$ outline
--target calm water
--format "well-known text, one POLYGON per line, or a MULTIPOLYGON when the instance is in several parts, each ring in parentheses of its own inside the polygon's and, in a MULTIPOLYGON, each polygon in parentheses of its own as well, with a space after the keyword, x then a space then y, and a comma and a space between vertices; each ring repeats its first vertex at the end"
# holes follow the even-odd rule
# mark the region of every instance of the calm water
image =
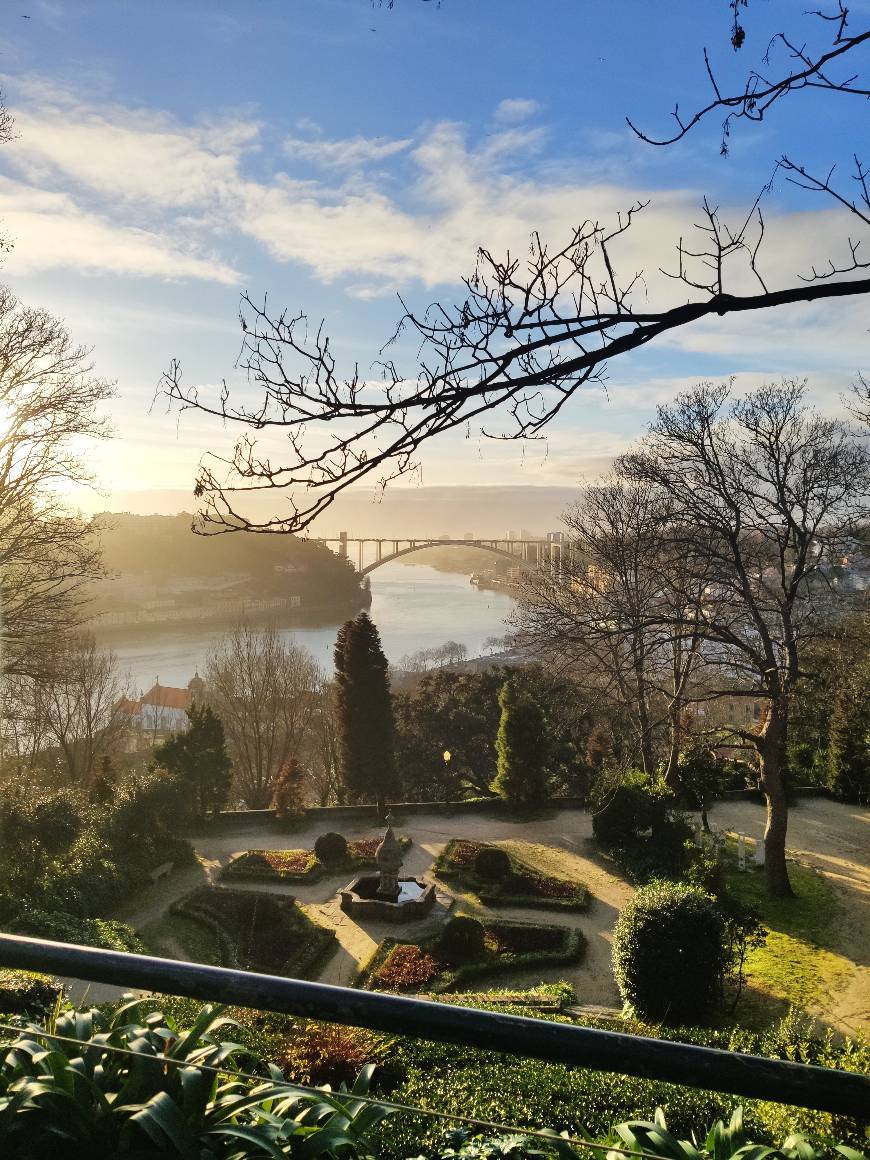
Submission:
MULTIPOLYGON (((444 573, 427 566, 391 564, 371 573, 372 603, 370 613, 379 628, 387 658, 396 664, 407 654, 452 640, 466 645, 470 656, 481 654, 485 638, 505 634, 505 620, 514 604, 504 593, 476 589, 465 575, 444 573)), ((185 631, 154 630, 140 640, 119 637, 108 642, 118 656, 120 669, 131 674, 134 688, 149 688, 158 677, 162 684, 183 687, 197 670, 203 671, 206 656, 224 628, 214 625, 185 631)), ((285 636, 293 637, 311 651, 324 668, 331 670, 333 647, 338 624, 317 628, 284 629, 285 636)))

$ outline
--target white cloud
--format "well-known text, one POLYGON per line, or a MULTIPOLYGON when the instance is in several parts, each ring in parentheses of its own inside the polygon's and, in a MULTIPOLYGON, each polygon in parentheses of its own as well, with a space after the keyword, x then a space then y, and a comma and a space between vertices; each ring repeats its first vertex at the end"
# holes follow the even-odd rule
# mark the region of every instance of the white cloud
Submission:
POLYGON ((502 123, 514 123, 525 120, 535 115, 540 109, 540 103, 533 99, 519 98, 510 98, 501 101, 495 110, 495 121, 502 123))
POLYGON ((357 168, 376 161, 384 160, 408 149, 413 142, 410 138, 395 140, 381 137, 372 138, 356 137, 337 140, 291 137, 284 140, 283 148, 289 159, 307 161, 327 168, 346 169, 357 168))
POLYGON ((67 194, 41 191, 0 177, 0 219, 16 245, 6 259, 5 268, 12 275, 62 268, 93 274, 98 272, 164 279, 205 279, 227 284, 239 283, 240 275, 220 259, 201 255, 182 248, 172 239, 152 230, 116 224, 83 209, 67 194))

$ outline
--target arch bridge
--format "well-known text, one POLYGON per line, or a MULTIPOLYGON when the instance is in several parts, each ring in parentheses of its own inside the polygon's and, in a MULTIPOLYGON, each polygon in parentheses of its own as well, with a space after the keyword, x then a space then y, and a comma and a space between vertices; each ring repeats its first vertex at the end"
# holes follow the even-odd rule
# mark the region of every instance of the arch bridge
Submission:
POLYGON ((361 575, 367 575, 379 567, 409 554, 436 547, 456 547, 475 548, 512 561, 517 565, 531 568, 541 566, 560 567, 562 559, 563 543, 562 532, 549 533, 545 538, 450 538, 446 537, 384 538, 354 537, 343 531, 338 537, 318 539, 337 553, 341 558, 348 559, 355 555, 357 569, 361 575))

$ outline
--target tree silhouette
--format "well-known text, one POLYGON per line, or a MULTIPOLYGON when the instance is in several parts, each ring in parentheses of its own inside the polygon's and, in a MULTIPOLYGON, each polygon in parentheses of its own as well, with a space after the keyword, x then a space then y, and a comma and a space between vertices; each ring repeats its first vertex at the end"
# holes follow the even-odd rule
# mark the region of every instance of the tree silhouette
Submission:
POLYGON ((155 750, 155 758, 160 765, 179 778, 192 796, 193 808, 198 818, 202 819, 224 807, 230 793, 232 762, 227 752, 222 721, 210 707, 202 707, 192 704, 187 713, 190 724, 186 732, 175 735, 155 750))
MULTIPOLYGON (((614 212, 608 220, 583 219, 559 239, 532 234, 527 257, 480 247, 475 267, 462 278, 463 293, 420 309, 406 304, 392 341, 403 333, 417 353, 414 367, 401 368, 381 351, 374 365, 381 381, 373 392, 371 369, 339 365, 324 323, 311 326, 305 312, 273 311, 265 300, 243 295, 240 369, 263 390, 261 402, 233 405, 227 384, 213 402, 183 381, 179 362, 171 363, 160 388, 173 404, 211 414, 245 430, 229 459, 205 460, 199 470, 200 531, 297 531, 307 528, 347 486, 367 480, 381 485, 418 468, 420 450, 431 440, 455 430, 503 439, 538 439, 586 384, 602 381, 608 363, 704 320, 870 293, 870 260, 860 248, 870 226, 870 177, 859 155, 863 141, 855 141, 852 177, 843 183, 834 165, 813 173, 798 155, 781 155, 754 200, 731 219, 722 214, 715 196, 704 197, 696 223, 689 222, 650 270, 637 269, 631 249, 632 230, 649 203, 641 200, 614 212), (766 263, 764 208, 777 181, 785 181, 826 202, 842 221, 842 237, 823 258, 811 251, 814 230, 804 233, 807 247, 788 274, 780 275, 766 263), (243 510, 248 495, 266 490, 291 492, 290 511, 263 519, 243 510), (257 450, 256 434, 266 429, 284 431, 289 443, 283 463, 257 450)), ((736 123, 758 123, 787 99, 866 100, 870 95, 865 56, 870 28, 840 0, 808 13, 796 11, 734 92, 725 92, 705 50, 712 100, 691 115, 675 111, 675 130, 656 137, 628 124, 647 143, 668 146, 718 112, 724 117, 720 149, 725 153, 736 123)), ((741 0, 733 0, 730 40, 735 51, 747 43, 741 0)))
POLYGON ((398 794, 399 784, 394 757, 394 731, 388 667, 377 628, 364 611, 343 625, 338 633, 334 653, 340 738, 341 776, 350 793, 360 800, 376 800, 380 817, 385 815, 385 803, 398 794))

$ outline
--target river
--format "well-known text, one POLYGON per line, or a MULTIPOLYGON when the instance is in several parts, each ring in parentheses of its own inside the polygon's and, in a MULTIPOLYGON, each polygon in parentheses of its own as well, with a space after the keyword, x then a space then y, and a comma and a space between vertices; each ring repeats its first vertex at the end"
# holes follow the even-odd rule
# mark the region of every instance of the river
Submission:
MULTIPOLYGON (((480 655, 486 638, 505 634, 505 620, 513 608, 513 600, 501 592, 476 589, 466 575, 442 572, 425 565, 385 565, 371 574, 372 603, 370 613, 380 631, 385 652, 390 662, 396 665, 405 655, 452 640, 467 645, 469 656, 480 655)), ((142 638, 118 638, 108 642, 118 657, 119 670, 130 675, 133 689, 148 689, 158 678, 161 684, 183 688, 196 671, 202 672, 209 652, 224 628, 213 625, 193 629, 155 629, 142 638)), ((325 669, 330 670, 337 625, 283 629, 281 633, 305 646, 325 669)))

